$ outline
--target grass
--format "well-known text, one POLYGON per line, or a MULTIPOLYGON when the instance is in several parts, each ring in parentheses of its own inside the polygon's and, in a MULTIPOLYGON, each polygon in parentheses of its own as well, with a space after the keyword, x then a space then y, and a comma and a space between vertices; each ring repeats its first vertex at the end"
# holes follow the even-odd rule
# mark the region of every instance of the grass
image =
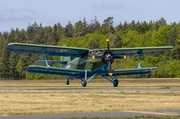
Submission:
MULTIPOLYGON (((88 112, 95 112, 118 111, 126 111, 149 110, 153 110, 176 109, 180 109, 180 92, 170 91, 171 92, 163 91, 102 91, 73 91, 53 90, 49 91, 43 90, 34 90, 28 91, 24 90, 20 91, 16 90, 0 90, 0 115, 14 115, 37 114, 44 114, 65 113, 88 112)), ((70 81, 70 86, 65 84, 66 80, 62 79, 63 80, 0 80, 0 87, 25 87, 34 88, 32 87, 41 88, 82 88, 81 80, 70 81)), ((180 79, 160 79, 156 79, 119 79, 119 86, 115 88, 180 88, 180 79)), ((104 79, 94 79, 87 83, 87 88, 114 88, 112 84, 108 81, 104 79)), ((177 116, 164 116, 156 118, 159 119, 167 117, 173 118, 179 117, 177 116)), ((151 119, 151 117, 140 117, 143 119, 151 119)), ((131 117, 123 119, 131 119, 131 117)))
MULTIPOLYGON (((0 87, 27 87, 52 88, 82 88, 81 81, 82 80, 76 80, 70 81, 70 85, 67 86, 65 83, 67 81, 64 79, 60 79, 58 80, 0 80, 0 87)), ((151 79, 145 78, 147 79, 119 79, 119 86, 116 88, 179 88, 180 86, 180 79, 176 78, 178 79, 171 78, 163 79, 158 78, 156 79, 151 79)), ((88 83, 86 88, 113 88, 113 84, 110 82, 104 79, 93 79, 89 82, 88 83)))
POLYGON ((155 110, 176 109, 180 109, 180 92, 176 91, 139 91, 58 91, 48 91, 42 90, 30 91, 4 90, 0 90, 0 115, 15 115, 38 114, 46 114, 65 113, 88 112, 95 112, 118 111, 127 111, 148 110, 155 110))

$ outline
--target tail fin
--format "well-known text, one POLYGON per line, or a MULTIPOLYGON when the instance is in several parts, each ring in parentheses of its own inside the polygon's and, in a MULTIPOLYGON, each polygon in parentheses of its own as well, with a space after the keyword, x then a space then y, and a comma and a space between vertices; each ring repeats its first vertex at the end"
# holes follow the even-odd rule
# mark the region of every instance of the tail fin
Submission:
MULTIPOLYGON (((70 57, 67 57, 61 56, 61 61, 66 61, 68 62, 65 64, 61 64, 61 68, 65 68, 66 66, 66 64, 67 64, 71 61, 70 57)), ((63 47, 68 47, 65 45, 63 45, 63 47)))
POLYGON ((66 61, 68 62, 65 64, 61 64, 61 68, 65 68, 67 63, 68 63, 71 61, 70 57, 67 57, 61 56, 61 61, 66 61))

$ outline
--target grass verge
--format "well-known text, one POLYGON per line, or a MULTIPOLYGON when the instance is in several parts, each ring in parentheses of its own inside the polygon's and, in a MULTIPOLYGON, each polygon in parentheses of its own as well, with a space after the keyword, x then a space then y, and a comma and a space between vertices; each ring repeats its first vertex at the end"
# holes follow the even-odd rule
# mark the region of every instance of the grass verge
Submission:
POLYGON ((126 111, 149 110, 155 110, 176 109, 180 109, 180 92, 166 91, 45 91, 41 90, 35 91, 25 91, 9 90, 11 91, 5 90, 0 90, 0 115, 16 115, 39 114, 46 114, 65 113, 88 112, 95 112, 118 111, 126 111))

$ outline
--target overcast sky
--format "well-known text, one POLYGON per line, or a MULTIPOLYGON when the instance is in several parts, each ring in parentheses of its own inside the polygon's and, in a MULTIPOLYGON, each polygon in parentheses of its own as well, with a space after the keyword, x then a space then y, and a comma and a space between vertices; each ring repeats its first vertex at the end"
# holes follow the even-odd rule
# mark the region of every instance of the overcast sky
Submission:
POLYGON ((26 30, 27 26, 36 22, 39 24, 42 23, 43 26, 52 26, 56 23, 60 23, 62 26, 66 26, 69 20, 73 25, 78 21, 82 19, 82 22, 84 17, 88 23, 92 20, 97 16, 98 21, 102 24, 104 20, 109 17, 114 17, 114 26, 118 25, 121 21, 123 24, 125 20, 130 23, 133 20, 138 21, 144 21, 144 20, 148 22, 152 20, 156 21, 163 17, 165 18, 168 24, 175 22, 179 23, 180 19, 179 13, 180 11, 180 0, 4 0, 0 2, 0 32, 6 31, 10 31, 12 27, 14 29, 18 28, 22 30, 22 28, 26 30))

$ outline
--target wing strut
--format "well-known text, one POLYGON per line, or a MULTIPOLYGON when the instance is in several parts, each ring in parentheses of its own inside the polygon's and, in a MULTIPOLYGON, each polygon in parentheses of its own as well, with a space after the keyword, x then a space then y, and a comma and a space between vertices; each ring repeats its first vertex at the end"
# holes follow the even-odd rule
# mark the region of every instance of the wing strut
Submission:
POLYGON ((82 80, 82 86, 85 87, 86 87, 87 82, 89 82, 93 77, 97 75, 98 72, 97 72, 93 75, 87 80, 87 71, 85 71, 85 78, 86 79, 82 80))
POLYGON ((143 50, 142 49, 139 53, 139 59, 138 68, 141 68, 140 64, 141 56, 143 50))
POLYGON ((93 75, 87 80, 87 71, 85 71, 85 81, 88 82, 95 76, 96 76, 96 75, 98 72, 93 75))
POLYGON ((114 68, 112 69, 114 70, 121 65, 132 58, 132 56, 128 59, 126 59, 114 68))
POLYGON ((102 77, 113 83, 114 83, 114 79, 113 79, 113 76, 111 75, 111 79, 108 77, 105 74, 101 72, 101 74, 99 74, 102 77), (101 74, 102 74, 102 75, 101 74))
POLYGON ((43 48, 43 52, 46 63, 47 67, 50 67, 48 64, 46 57, 45 52, 44 53, 45 48, 43 48))
POLYGON ((98 74, 107 80, 113 83, 114 87, 117 87, 118 85, 118 80, 116 78, 115 81, 112 75, 111 76, 110 74, 111 78, 107 77, 104 73, 101 72, 101 74, 98 74))

